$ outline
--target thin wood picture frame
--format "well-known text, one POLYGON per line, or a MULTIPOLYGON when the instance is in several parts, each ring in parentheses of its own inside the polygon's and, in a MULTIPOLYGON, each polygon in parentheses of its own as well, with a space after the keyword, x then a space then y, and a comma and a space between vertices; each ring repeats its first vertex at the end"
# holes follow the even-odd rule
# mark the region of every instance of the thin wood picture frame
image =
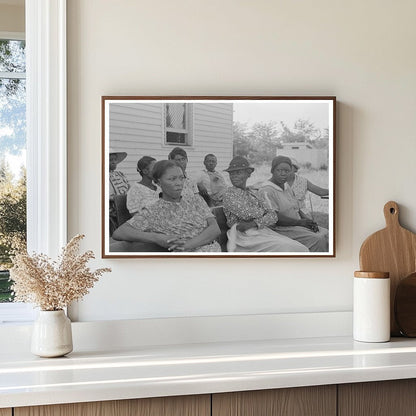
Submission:
POLYGON ((335 257, 336 96, 103 96, 101 102, 102 122, 102 258, 235 257, 335 257))

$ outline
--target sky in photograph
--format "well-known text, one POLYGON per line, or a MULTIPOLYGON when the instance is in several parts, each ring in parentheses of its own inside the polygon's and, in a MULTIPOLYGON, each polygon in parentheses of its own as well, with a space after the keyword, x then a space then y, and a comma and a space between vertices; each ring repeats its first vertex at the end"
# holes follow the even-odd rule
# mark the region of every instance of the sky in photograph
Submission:
POLYGON ((306 102, 302 103, 293 101, 278 102, 265 101, 267 102, 233 102, 234 114, 234 121, 251 124, 258 122, 265 122, 274 121, 278 123, 282 121, 289 127, 293 127, 294 122, 300 119, 305 119, 314 123, 317 128, 324 129, 329 127, 329 103, 311 102, 306 102))

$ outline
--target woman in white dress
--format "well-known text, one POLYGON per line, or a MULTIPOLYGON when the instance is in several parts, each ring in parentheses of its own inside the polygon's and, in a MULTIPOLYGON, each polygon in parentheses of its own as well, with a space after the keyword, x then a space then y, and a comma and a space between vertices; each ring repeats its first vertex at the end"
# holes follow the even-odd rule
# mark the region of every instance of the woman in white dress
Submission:
POLYGON ((280 234, 284 235, 301 243, 307 247, 312 252, 328 252, 328 230, 320 226, 310 218, 300 209, 299 204, 292 190, 287 183, 287 178, 291 171, 292 167, 291 161, 288 157, 282 156, 278 156, 273 159, 271 169, 272 177, 267 181, 263 183, 259 190, 259 194, 262 198, 268 208, 276 211, 280 221, 272 228, 280 234))
POLYGON ((141 211, 143 208, 148 206, 157 201, 159 197, 160 190, 153 182, 152 170, 156 162, 155 158, 148 156, 143 156, 137 163, 137 170, 142 178, 140 182, 137 182, 132 185, 127 194, 127 208, 132 215, 141 211))

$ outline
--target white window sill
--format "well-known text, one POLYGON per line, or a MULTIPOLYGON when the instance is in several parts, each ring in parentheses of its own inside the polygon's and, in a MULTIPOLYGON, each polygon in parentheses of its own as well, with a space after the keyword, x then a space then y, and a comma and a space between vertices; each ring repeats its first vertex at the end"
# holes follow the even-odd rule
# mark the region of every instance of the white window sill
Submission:
POLYGON ((33 308, 31 304, 19 303, 0 303, 0 325, 14 325, 18 324, 29 323, 33 321, 36 316, 36 312, 33 308))

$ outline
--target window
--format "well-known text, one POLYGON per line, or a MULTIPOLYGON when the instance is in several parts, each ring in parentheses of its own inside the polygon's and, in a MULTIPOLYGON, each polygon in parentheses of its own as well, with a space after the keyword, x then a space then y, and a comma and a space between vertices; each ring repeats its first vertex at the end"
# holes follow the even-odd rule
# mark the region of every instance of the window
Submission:
POLYGON ((12 301, 8 270, 11 265, 10 256, 14 243, 26 244, 26 64, 25 41, 18 39, 4 39, 0 39, 0 184, 0 304, 12 301))
MULTIPOLYGON (((43 1, 35 0, 25 0, 27 83, 26 87, 27 103, 27 156, 27 245, 29 251, 42 252, 55 258, 63 245, 67 243, 66 226, 67 217, 66 140, 66 112, 66 0, 43 1)), ((0 323, 7 323, 33 320, 34 311, 31 305, 15 303, 0 303, 0 323)), ((0 32, 0 38, 5 38, 0 32)))
POLYGON ((191 125, 190 121, 191 115, 191 105, 184 103, 166 103, 164 106, 165 132, 165 140, 166 144, 179 145, 177 144, 187 145, 191 145, 191 125))

